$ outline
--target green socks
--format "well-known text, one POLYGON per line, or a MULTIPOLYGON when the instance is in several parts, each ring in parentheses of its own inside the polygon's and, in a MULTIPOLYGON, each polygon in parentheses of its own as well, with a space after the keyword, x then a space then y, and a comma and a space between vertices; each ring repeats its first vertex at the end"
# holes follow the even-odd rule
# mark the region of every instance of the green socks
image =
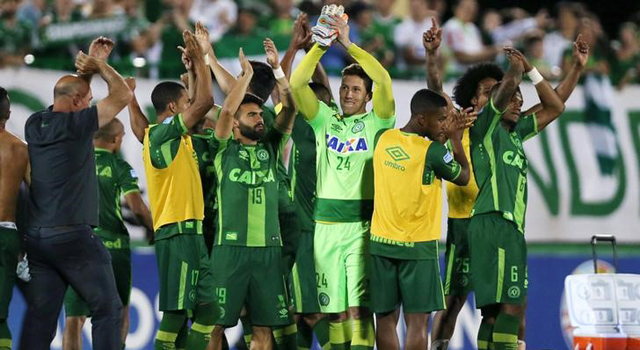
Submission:
POLYGON ((172 311, 170 312, 164 312, 156 337, 154 346, 155 350, 167 350, 176 348, 176 339, 181 329, 185 323, 186 317, 186 312, 182 311, 172 311))
POLYGON ((496 350, 518 350, 518 335, 520 322, 520 318, 518 317, 503 313, 499 313, 493 328, 493 341, 496 350))
POLYGON ((319 344, 322 349, 331 349, 330 336, 330 323, 328 317, 324 317, 317 322, 313 327, 313 331, 319 344))
POLYGON ((12 339, 11 335, 6 319, 2 319, 4 320, 0 320, 0 350, 11 350, 12 348, 12 339))
POLYGON ((194 350, 205 350, 211 338, 211 334, 218 317, 218 309, 215 304, 210 303, 208 304, 200 304, 196 306, 195 318, 191 326, 187 342, 187 349, 194 350))
POLYGON ((329 328, 329 332, 331 347, 332 350, 346 350, 350 349, 351 343, 352 334, 351 323, 351 318, 341 322, 330 322, 329 328))
POLYGON ((272 332, 273 337, 275 344, 274 348, 280 350, 285 350, 296 349, 297 345, 297 326, 295 323, 290 325, 285 326, 273 327, 272 332))
POLYGON ((485 317, 483 318, 480 325, 477 338, 478 350, 484 350, 493 349, 492 335, 493 329, 493 324, 487 322, 485 317))
POLYGON ((301 317, 298 323, 298 329, 296 341, 297 347, 298 350, 308 350, 312 348, 313 342, 313 329, 309 327, 305 321, 301 317))
POLYGON ((351 344, 351 348, 355 350, 371 350, 374 348, 375 340, 375 334, 373 318, 374 317, 370 316, 365 318, 353 320, 353 338, 351 344))

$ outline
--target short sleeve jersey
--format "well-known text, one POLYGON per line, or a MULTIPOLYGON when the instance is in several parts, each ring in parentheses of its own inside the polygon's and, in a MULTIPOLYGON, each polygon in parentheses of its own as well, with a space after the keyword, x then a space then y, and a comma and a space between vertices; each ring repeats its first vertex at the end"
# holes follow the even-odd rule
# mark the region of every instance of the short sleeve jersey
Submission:
POLYGON ((281 241, 278 217, 278 183, 277 170, 280 152, 289 138, 272 127, 263 139, 255 145, 245 145, 234 139, 220 140, 214 136, 212 144, 212 151, 217 181, 216 198, 218 205, 216 216, 218 231, 214 244, 254 247, 281 246, 281 241))
MULTIPOLYGON (((469 128, 463 131, 462 143, 464 151, 470 166, 470 175, 468 184, 464 186, 459 186, 448 181, 446 184, 448 207, 448 217, 454 219, 469 219, 478 194, 478 186, 476 183, 473 173, 473 168, 471 160, 469 128)), ((447 142, 448 148, 452 149, 450 142, 447 142)))
POLYGON ((477 184, 479 188, 479 193, 471 216, 475 215, 499 211, 505 219, 514 222, 520 232, 524 233, 525 218, 527 198, 527 179, 528 163, 522 143, 538 133, 537 120, 535 114, 521 117, 512 131, 507 130, 501 123, 503 113, 497 110, 491 99, 489 103, 481 112, 475 124, 470 130, 472 160, 477 184))
MULTIPOLYGON (((168 167, 176 156, 180 145, 182 136, 188 134, 188 129, 185 125, 181 114, 165 119, 161 124, 153 125, 149 130, 149 149, 152 165, 160 170, 168 167)), ((171 228, 156 232, 155 240, 168 238, 178 234, 197 234, 201 233, 202 225, 197 223, 193 224, 191 219, 182 223, 177 223, 171 228)), ((193 156, 197 163, 198 161, 197 149, 203 149, 203 147, 195 147, 201 143, 195 140, 192 136, 191 141, 195 151, 193 156)), ((202 165, 198 163, 201 174, 203 169, 202 165)))
POLYGON ((93 136, 99 125, 97 108, 95 106, 76 112, 53 112, 51 108, 31 115, 25 125, 25 138, 28 144, 28 150, 31 167, 30 207, 30 226, 39 227, 82 225, 98 226, 98 189, 93 142, 93 136))
POLYGON ((374 139, 378 131, 393 127, 395 123, 395 115, 387 119, 380 118, 374 111, 359 115, 354 115, 344 119, 339 113, 322 102, 319 102, 317 115, 308 122, 313 130, 316 138, 317 176, 317 196, 314 214, 315 221, 334 222, 354 222, 370 220, 373 212, 373 163, 374 139))
POLYGON ((443 203, 442 192, 442 180, 455 181, 461 173, 461 167, 444 145, 426 139, 416 134, 405 133, 398 129, 383 131, 376 144, 373 161, 375 174, 375 206, 371 230, 371 253, 401 259, 418 259, 437 258, 437 242, 441 234, 442 207, 443 203))
POLYGON ((128 232, 123 220, 121 210, 121 198, 130 193, 139 192, 138 183, 138 176, 134 169, 123 159, 107 150, 95 147, 96 171, 98 177, 99 195, 100 200, 99 205, 99 225, 94 231, 103 238, 114 238, 114 236, 123 235, 128 236, 128 232))

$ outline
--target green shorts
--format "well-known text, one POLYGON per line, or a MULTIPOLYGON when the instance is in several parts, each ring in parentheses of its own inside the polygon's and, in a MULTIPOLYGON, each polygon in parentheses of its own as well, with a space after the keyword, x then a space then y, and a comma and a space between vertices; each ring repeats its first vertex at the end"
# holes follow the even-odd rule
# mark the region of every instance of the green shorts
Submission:
POLYGON ((346 311, 350 307, 367 307, 369 303, 368 280, 368 250, 370 225, 368 221, 361 222, 328 224, 316 223, 314 242, 314 254, 318 295, 318 300, 322 313, 338 313, 346 311))
POLYGON ((375 255, 371 255, 371 310, 376 313, 385 313, 398 309, 402 303, 404 313, 428 313, 445 308, 445 303, 438 259, 408 260, 375 255))
MULTIPOLYGON (((132 283, 131 256, 131 252, 128 247, 123 249, 108 249, 112 259, 112 266, 116 283, 118 294, 123 305, 125 306, 129 305, 132 283)), ((67 317, 84 316, 90 316, 89 306, 73 288, 68 287, 64 299, 65 313, 67 317)))
POLYGON ((16 269, 18 261, 18 256, 21 250, 20 243, 20 236, 17 230, 3 227, 0 227, 0 319, 7 319, 14 286, 17 278, 16 273, 16 269))
POLYGON ((518 231, 514 223, 503 218, 501 214, 496 212, 472 217, 469 227, 469 240, 471 276, 474 288, 477 309, 492 304, 523 304, 527 293, 527 250, 524 235, 518 231))
POLYGON ((469 292, 473 290, 470 275, 468 234, 468 230, 470 219, 457 219, 449 218, 447 228, 447 236, 445 257, 446 269, 445 274, 444 291, 445 295, 449 295, 466 296, 469 292))
POLYGON ((316 272, 314 262, 313 248, 314 240, 314 233, 302 231, 300 237, 295 261, 290 278, 291 292, 293 299, 294 309, 296 313, 302 314, 319 313, 320 309, 317 297, 317 287, 316 272))
POLYGON ((281 252, 281 247, 252 247, 221 245, 215 245, 212 251, 211 260, 216 272, 214 280, 215 290, 220 308, 220 318, 216 324, 228 327, 236 326, 243 306, 246 306, 252 325, 261 326, 277 326, 289 324, 288 298, 286 294, 281 252))
POLYGON ((194 310, 197 303, 207 303, 216 301, 209 254, 202 234, 180 234, 164 239, 156 240, 155 247, 159 278, 159 311, 194 310))

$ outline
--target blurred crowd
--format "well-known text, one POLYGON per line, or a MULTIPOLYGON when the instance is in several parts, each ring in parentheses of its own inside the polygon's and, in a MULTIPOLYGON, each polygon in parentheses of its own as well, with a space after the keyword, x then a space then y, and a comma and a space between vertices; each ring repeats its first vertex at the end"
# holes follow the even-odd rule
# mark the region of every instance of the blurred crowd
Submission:
MULTIPOLYGON (((165 78, 175 78, 181 72, 180 51, 176 48, 182 40, 181 32, 200 20, 208 27, 217 57, 236 57, 240 46, 247 55, 262 55, 262 38, 271 37, 281 51, 288 45, 296 16, 300 11, 308 13, 313 22, 323 5, 334 3, 345 5, 352 29, 351 40, 375 55, 388 69, 395 78, 416 78, 424 76, 424 51, 421 34, 429 28, 434 20, 443 27, 444 39, 442 64, 448 78, 454 78, 472 63, 489 60, 504 61, 501 48, 505 45, 514 45, 524 52, 546 78, 553 80, 560 78, 570 59, 573 41, 579 32, 593 49, 587 71, 610 77, 613 87, 622 88, 625 84, 638 82, 640 69, 640 15, 632 14, 622 19, 617 35, 607 35, 603 29, 599 17, 583 4, 576 2, 559 2, 551 9, 531 13, 519 8, 481 8, 475 0, 161 0, 0 0, 2 21, 0 25, 0 67, 28 65, 39 68, 72 70, 73 58, 78 50, 85 50, 93 37, 103 35, 113 38, 118 44, 111 63, 124 74, 165 78), (399 12, 408 14, 400 17, 399 12)), ((322 62, 329 73, 335 74, 351 60, 344 50, 334 46, 323 58, 322 62)))

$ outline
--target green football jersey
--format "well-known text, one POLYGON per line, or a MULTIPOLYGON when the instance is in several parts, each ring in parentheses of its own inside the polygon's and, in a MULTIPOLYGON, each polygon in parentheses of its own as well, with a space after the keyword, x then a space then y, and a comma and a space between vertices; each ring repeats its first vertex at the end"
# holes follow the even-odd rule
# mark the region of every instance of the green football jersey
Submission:
POLYGON ((492 99, 478 116, 477 120, 470 130, 471 155, 475 177, 479 188, 479 192, 471 216, 475 215, 493 212, 501 212, 504 218, 515 223, 519 231, 524 233, 524 226, 527 198, 527 180, 528 162, 523 147, 523 142, 539 133, 535 114, 520 118, 515 128, 511 131, 507 130, 501 123, 502 113, 496 109, 492 99))
POLYGON ((288 140, 288 136, 281 133, 272 127, 263 139, 256 145, 244 145, 230 137, 226 140, 220 140, 214 137, 212 143, 212 152, 217 180, 216 199, 218 206, 218 210, 216 214, 217 228, 217 234, 214 244, 219 245, 231 245, 252 247, 281 246, 281 241, 278 217, 278 183, 277 170, 280 152, 288 140))
POLYGON ((322 102, 319 102, 318 113, 309 123, 313 130, 316 139, 317 193, 314 214, 315 221, 336 222, 354 222, 370 220, 373 212, 373 163, 374 139, 379 130, 393 127, 395 123, 395 117, 384 119, 376 115, 374 111, 359 115, 343 118, 339 113, 322 102))
POLYGON ((115 241, 121 238, 122 248, 128 247, 129 235, 123 220, 121 210, 121 197, 133 192, 139 192, 138 183, 138 177, 135 171, 125 160, 107 150, 99 148, 95 148, 96 171, 98 179, 99 195, 99 226, 93 230, 101 237, 110 241, 115 241))
POLYGON ((292 134, 293 144, 290 155, 288 169, 291 180, 291 189, 296 210, 298 220, 301 230, 305 232, 313 232, 314 228, 313 214, 316 195, 316 139, 313 130, 300 113, 296 117, 292 134))
POLYGON ((215 177, 215 168, 213 164, 213 159, 210 152, 211 150, 211 143, 213 140, 213 130, 207 129, 204 134, 192 134, 192 142, 198 161, 198 167, 202 184, 205 209, 205 217, 215 212, 215 188, 216 184, 215 177))

